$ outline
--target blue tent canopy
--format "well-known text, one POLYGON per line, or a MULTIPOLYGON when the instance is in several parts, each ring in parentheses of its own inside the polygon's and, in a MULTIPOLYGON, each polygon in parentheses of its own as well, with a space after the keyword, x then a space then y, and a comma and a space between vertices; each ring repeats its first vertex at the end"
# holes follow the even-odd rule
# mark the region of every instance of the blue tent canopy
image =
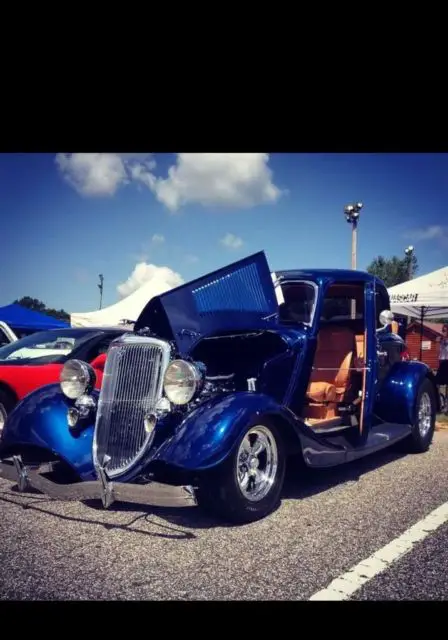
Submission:
POLYGON ((17 304, 11 304, 0 308, 0 320, 8 324, 13 329, 29 330, 40 331, 68 327, 69 323, 57 319, 39 312, 34 311, 17 304))

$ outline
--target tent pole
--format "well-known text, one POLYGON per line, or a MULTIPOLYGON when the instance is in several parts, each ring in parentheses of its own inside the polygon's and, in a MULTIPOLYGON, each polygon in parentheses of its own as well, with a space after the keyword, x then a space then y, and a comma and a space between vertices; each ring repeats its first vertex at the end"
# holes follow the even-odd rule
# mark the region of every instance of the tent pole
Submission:
POLYGON ((421 309, 420 328, 420 355, 419 359, 421 363, 422 360, 422 351, 423 331, 423 326, 424 312, 424 308, 422 305, 421 309))

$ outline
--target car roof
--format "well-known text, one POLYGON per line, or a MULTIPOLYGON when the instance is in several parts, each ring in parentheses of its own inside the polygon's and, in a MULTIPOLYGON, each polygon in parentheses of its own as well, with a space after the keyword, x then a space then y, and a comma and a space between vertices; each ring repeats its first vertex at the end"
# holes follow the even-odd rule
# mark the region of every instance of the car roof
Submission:
POLYGON ((87 332, 98 333, 124 333, 132 331, 124 327, 117 326, 105 327, 94 327, 90 326, 88 327, 72 327, 53 329, 47 331, 50 333, 60 333, 65 331, 85 333, 87 332))
POLYGON ((378 277, 361 270, 339 269, 292 269, 290 270, 278 270, 274 272, 278 278, 282 278, 290 280, 301 280, 305 279, 316 280, 327 280, 337 278, 335 279, 351 282, 374 282, 385 285, 378 277))

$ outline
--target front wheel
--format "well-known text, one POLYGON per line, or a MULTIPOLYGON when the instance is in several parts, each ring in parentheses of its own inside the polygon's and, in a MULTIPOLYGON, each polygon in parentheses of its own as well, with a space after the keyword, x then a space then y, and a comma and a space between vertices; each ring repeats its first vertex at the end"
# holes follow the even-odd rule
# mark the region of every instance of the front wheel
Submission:
POLYGON ((277 427, 269 421, 264 419, 243 431, 232 454, 218 468, 203 478, 198 494, 199 503, 233 523, 240 524, 256 521, 268 515, 278 506, 283 485, 286 464, 284 446, 277 427))
POLYGON ((10 393, 3 389, 0 389, 0 438, 5 425, 7 417, 10 412, 13 408, 15 403, 13 398, 10 393))
POLYGON ((426 378, 420 386, 417 398, 414 414, 414 420, 411 434, 402 442, 407 451, 418 453, 427 451, 432 441, 435 428, 437 403, 434 388, 429 380, 426 378))

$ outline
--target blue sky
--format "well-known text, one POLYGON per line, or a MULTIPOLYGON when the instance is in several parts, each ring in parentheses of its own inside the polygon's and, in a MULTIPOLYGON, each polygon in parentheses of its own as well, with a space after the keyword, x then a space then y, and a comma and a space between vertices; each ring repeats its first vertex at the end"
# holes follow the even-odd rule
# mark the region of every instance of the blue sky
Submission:
POLYGON ((2 213, 2 229, 0 306, 26 295, 41 299, 46 305, 71 311, 89 311, 99 308, 98 273, 105 274, 103 307, 120 300, 118 285, 123 296, 158 271, 144 266, 168 267, 185 281, 264 248, 272 269, 303 267, 350 267, 350 228, 342 214, 345 203, 363 201, 358 240, 358 267, 362 269, 377 255, 401 255, 408 244, 415 245, 421 274, 448 265, 448 154, 57 154, 0 154, 0 198, 2 213))

